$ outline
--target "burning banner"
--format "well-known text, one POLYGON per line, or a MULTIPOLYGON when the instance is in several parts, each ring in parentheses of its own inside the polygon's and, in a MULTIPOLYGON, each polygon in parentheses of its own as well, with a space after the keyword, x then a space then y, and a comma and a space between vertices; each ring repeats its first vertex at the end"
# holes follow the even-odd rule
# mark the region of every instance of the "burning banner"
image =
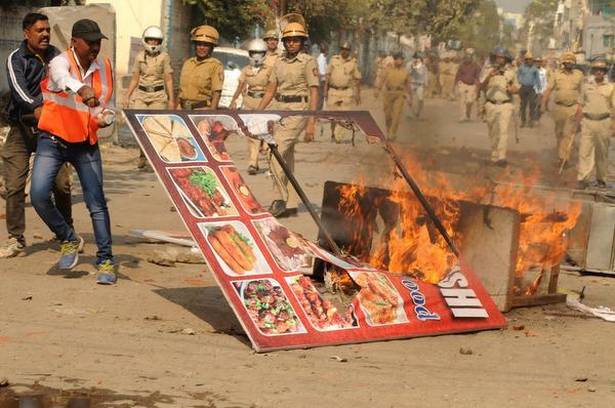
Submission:
MULTIPOLYGON (((457 256, 447 257, 445 272, 433 279, 431 270, 422 275, 399 269, 396 274, 385 272, 355 257, 332 253, 284 227, 259 205, 240 175, 223 143, 229 135, 258 136, 271 143, 271 123, 299 112, 229 113, 161 112, 126 110, 125 115, 129 125, 203 254, 218 284, 257 351, 262 351, 392 339, 500 328, 505 326, 505 320, 478 280, 457 256), (326 290, 324 285, 310 278, 316 264, 325 269, 327 277, 336 276, 336 294, 326 290)), ((382 135, 368 112, 321 112, 317 116, 336 116, 354 120, 359 129, 374 140, 382 141, 382 135)), ((434 257, 428 250, 419 257, 434 257)), ((425 264, 417 263, 415 269, 426 268, 425 264)))

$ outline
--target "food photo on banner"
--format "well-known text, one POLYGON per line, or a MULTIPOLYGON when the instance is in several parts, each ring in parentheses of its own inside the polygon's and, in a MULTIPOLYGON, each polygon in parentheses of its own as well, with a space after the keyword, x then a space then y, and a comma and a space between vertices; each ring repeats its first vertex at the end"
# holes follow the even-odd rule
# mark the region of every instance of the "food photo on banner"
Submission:
POLYGON ((237 112, 151 111, 125 110, 124 114, 133 133, 206 260, 210 270, 257 352, 403 338, 503 328, 507 323, 479 281, 460 257, 438 284, 429 283, 401 271, 392 273, 378 269, 348 254, 329 250, 290 230, 268 213, 256 199, 234 164, 225 144, 227 137, 259 137, 273 149, 273 124, 290 116, 315 115, 333 115, 351 123, 373 143, 387 143, 369 112, 316 112, 306 113, 276 111, 241 113, 237 112), (336 277, 334 285, 326 279, 336 277))

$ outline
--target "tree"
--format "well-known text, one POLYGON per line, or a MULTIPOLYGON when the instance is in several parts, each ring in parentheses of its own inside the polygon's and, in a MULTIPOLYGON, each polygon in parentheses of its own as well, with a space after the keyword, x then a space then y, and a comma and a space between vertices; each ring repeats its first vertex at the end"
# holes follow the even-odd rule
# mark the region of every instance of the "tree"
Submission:
POLYGON ((532 33, 532 38, 530 38, 530 48, 535 52, 541 52, 547 49, 549 41, 554 36, 554 23, 559 1, 557 0, 533 0, 526 9, 524 15, 524 24, 521 33, 520 40, 523 44, 528 43, 528 33, 532 33))
POLYGON ((503 45, 503 39, 500 35, 504 33, 504 23, 499 16, 496 3, 492 0, 482 0, 477 8, 474 12, 468 19, 468 23, 460 25, 456 33, 456 37, 460 39, 465 46, 474 48, 482 55, 488 54, 496 45, 503 45))
POLYGON ((184 0, 184 4, 196 6, 199 11, 200 15, 198 19, 199 23, 213 25, 226 39, 231 40, 237 37, 243 38, 248 35, 252 27, 256 24, 266 25, 267 21, 273 20, 274 16, 268 1, 264 0, 184 0))

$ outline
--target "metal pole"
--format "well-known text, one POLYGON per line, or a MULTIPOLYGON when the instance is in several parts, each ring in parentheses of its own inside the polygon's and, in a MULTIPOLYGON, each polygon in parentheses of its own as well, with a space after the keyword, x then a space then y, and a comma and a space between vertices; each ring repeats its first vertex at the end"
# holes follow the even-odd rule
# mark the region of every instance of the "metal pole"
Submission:
POLYGON ((310 214, 312 218, 322 233, 330 248, 334 251, 336 255, 342 255, 342 251, 325 228, 320 219, 294 175, 279 152, 277 144, 272 137, 265 138, 259 138, 251 133, 239 115, 234 115, 240 127, 247 137, 259 140, 264 140, 267 144, 276 160, 277 160, 286 176, 310 214))
POLYGON ((273 155, 280 165, 286 176, 310 214, 312 218, 322 233, 329 246, 337 255, 341 255, 342 251, 325 228, 316 212, 309 201, 305 193, 298 182, 293 173, 289 168, 279 151, 275 142, 267 142, 268 145, 273 155))
POLYGON ((395 151, 389 141, 385 140, 384 142, 384 148, 394 161, 398 169, 403 177, 409 185, 415 195, 418 199, 432 221, 448 245, 451 251, 457 256, 459 256, 459 252, 452 239, 449 235, 444 226, 414 180, 410 175, 403 164, 401 159, 395 151))

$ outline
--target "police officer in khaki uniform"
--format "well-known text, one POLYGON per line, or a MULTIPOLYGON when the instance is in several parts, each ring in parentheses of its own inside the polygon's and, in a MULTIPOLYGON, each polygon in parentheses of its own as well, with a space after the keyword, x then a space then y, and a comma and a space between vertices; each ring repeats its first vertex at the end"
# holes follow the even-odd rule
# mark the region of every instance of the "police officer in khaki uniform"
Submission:
POLYGON ((609 139, 613 133, 613 122, 615 110, 615 85, 605 79, 608 69, 606 60, 597 60, 592 63, 591 68, 594 80, 585 84, 582 91, 581 101, 577 111, 577 122, 581 127, 581 135, 579 147, 579 158, 577 178, 579 188, 583 189, 588 187, 591 174, 595 168, 596 188, 607 188, 606 178, 608 174, 608 159, 609 139))
MULTIPOLYGON (((275 101, 270 108, 274 110, 316 110, 319 97, 319 74, 315 59, 308 54, 301 52, 308 37, 307 31, 301 23, 291 22, 284 27, 282 37, 285 53, 277 59, 274 64, 265 95, 258 108, 260 111, 266 108, 275 97, 275 101)), ((274 125, 273 134, 279 151, 290 170, 294 172, 294 150, 301 134, 305 131, 305 141, 309 142, 314 139, 315 127, 315 118, 297 117, 287 117, 274 125)), ((270 167, 275 183, 275 197, 269 210, 276 217, 286 217, 297 214, 297 196, 288 186, 288 180, 276 160, 272 160, 270 167)))
POLYGON ((180 74, 180 78, 179 103, 183 109, 217 109, 223 85, 224 77, 224 69, 222 63, 217 59, 211 56, 215 47, 218 43, 219 35, 217 30, 213 27, 206 25, 202 25, 195 28, 191 31, 191 39, 195 48, 195 56, 185 61, 180 74))
POLYGON ((266 42, 267 50, 265 64, 271 66, 275 63, 280 54, 278 47, 279 43, 277 30, 273 29, 267 31, 262 39, 266 42))
MULTIPOLYGON (((353 104, 360 105, 360 83, 362 76, 358 66, 357 60, 350 55, 351 47, 350 42, 344 42, 340 48, 340 54, 333 56, 327 68, 327 72, 324 90, 328 110, 351 110, 353 104)), ((351 131, 342 126, 333 122, 332 127, 332 136, 336 143, 340 143, 343 139, 351 131)))
POLYGON ((452 61, 452 56, 450 52, 446 52, 442 60, 439 65, 439 79, 441 87, 441 97, 450 100, 454 100, 454 95, 455 77, 458 69, 458 65, 452 61))
POLYGON ((552 92, 555 92, 554 100, 555 104, 552 110, 552 115, 555 125, 555 132, 557 143, 558 157, 561 162, 568 162, 574 141, 577 126, 575 116, 578 109, 578 104, 584 79, 584 74, 580 71, 573 68, 576 61, 575 53, 567 52, 562 54, 561 61, 562 67, 551 75, 547 89, 544 94, 542 101, 542 111, 545 111, 548 102, 552 92))
POLYGON ((376 99, 383 88, 384 89, 383 102, 383 107, 385 115, 385 122, 387 130, 387 137, 391 140, 396 140, 397 132, 405 100, 411 106, 412 102, 411 97, 411 87, 410 75, 404 64, 404 57, 402 53, 397 53, 393 55, 394 61, 393 66, 385 70, 382 76, 382 82, 380 87, 375 92, 376 99))
POLYGON ((512 101, 513 95, 518 92, 519 88, 515 72, 511 66, 506 63, 510 61, 510 56, 505 48, 497 47, 493 53, 493 64, 488 68, 486 76, 482 81, 481 86, 485 92, 485 120, 488 126, 489 137, 491 142, 491 162, 502 167, 507 166, 506 156, 509 131, 509 127, 514 110, 512 101))
MULTIPOLYGON (((132 78, 127 91, 124 103, 125 108, 158 110, 175 108, 175 102, 173 86, 172 69, 169 55, 161 50, 164 37, 161 29, 157 26, 150 26, 144 30, 142 37, 144 50, 137 54, 132 71, 132 78)), ((143 169, 146 165, 146 158, 141 150, 137 167, 143 169)))
MULTIPOLYGON (((265 90, 273 67, 266 64, 266 60, 267 44, 261 39, 253 39, 248 44, 247 49, 249 54, 250 64, 244 67, 241 71, 238 87, 230 103, 230 109, 236 109, 238 96, 243 94, 243 102, 242 109, 249 110, 257 109, 265 94, 265 90)), ((257 139, 248 138, 249 150, 249 159, 248 174, 253 175, 257 174, 259 167, 258 162, 261 145, 261 141, 257 139)))

